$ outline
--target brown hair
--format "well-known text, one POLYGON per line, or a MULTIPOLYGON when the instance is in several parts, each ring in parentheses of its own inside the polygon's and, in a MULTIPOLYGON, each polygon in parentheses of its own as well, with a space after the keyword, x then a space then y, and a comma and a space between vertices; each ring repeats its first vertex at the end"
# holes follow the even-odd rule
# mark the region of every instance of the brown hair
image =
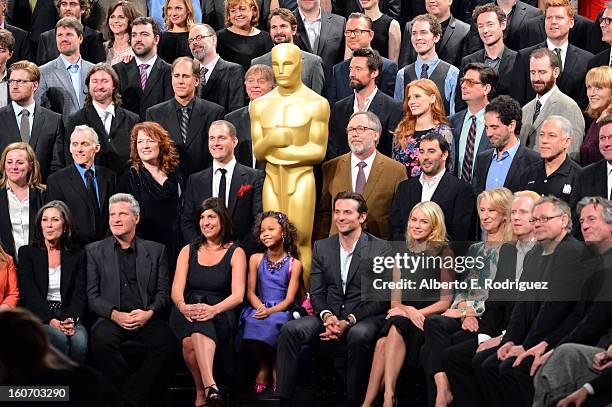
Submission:
POLYGON ((137 152, 137 143, 138 133, 141 131, 154 140, 159 143, 159 165, 162 172, 168 174, 177 169, 179 164, 179 156, 174 144, 169 135, 169 133, 156 122, 147 121, 136 124, 132 129, 130 137, 130 162, 137 170, 141 170, 144 166, 137 152))
POLYGON ((5 48, 10 52, 14 52, 15 46, 15 39, 12 33, 9 31, 5 29, 0 29, 0 46, 4 47, 5 48))
POLYGON ((268 18, 268 30, 270 27, 272 17, 278 16, 283 20, 289 23, 292 29, 294 29, 298 26, 297 20, 293 13, 289 9, 285 8, 278 8, 274 9, 270 11, 268 18))
POLYGON ((14 63, 10 66, 8 71, 9 75, 9 79, 12 72, 18 70, 23 70, 27 71, 30 75, 30 79, 36 82, 40 82, 40 71, 38 67, 35 63, 26 60, 22 60, 14 63))
MULTIPOLYGON (((81 19, 82 21, 86 21, 89 16, 91 9, 89 0, 78 0, 82 13, 81 19)), ((59 13, 62 0, 56 0, 55 5, 59 13)))
POLYGON ((0 174, 3 174, 0 178, 0 187, 6 186, 8 179, 5 169, 6 156, 10 151, 19 150, 25 151, 27 156, 28 161, 31 165, 31 169, 28 175, 28 186, 36 188, 40 190, 45 190, 45 185, 42 184, 40 165, 31 146, 29 144, 22 142, 15 142, 6 146, 0 157, 0 174))
MULTIPOLYGON (((109 6, 107 14, 106 25, 104 28, 106 36, 109 40, 108 47, 109 49, 113 47, 115 38, 114 39, 114 34, 110 28, 109 24, 110 16, 118 7, 122 7, 123 14, 127 17, 128 23, 127 32, 131 35, 132 24, 135 19, 141 16, 138 10, 134 7, 132 3, 126 0, 121 0, 114 3, 109 6)), ((128 42, 131 40, 128 36, 128 42)))
POLYGON ((500 24, 504 21, 507 21, 507 17, 503 10, 495 3, 490 3, 478 6, 477 6, 472 13, 472 17, 473 23, 477 25, 477 19, 481 14, 491 12, 495 13, 500 24))
POLYGON ((248 69, 245 74, 245 83, 251 75, 255 73, 258 73, 263 76, 266 80, 270 81, 273 88, 275 85, 275 79, 274 74, 272 68, 266 65, 260 64, 255 64, 248 69))
MULTIPOLYGON (((186 0, 182 0, 185 6, 187 13, 185 24, 188 32, 195 24, 195 14, 192 2, 186 0)), ((163 14, 164 22, 168 31, 172 29, 173 25, 166 13, 167 8, 170 0, 166 0, 163 9, 163 14)))
POLYGON ((575 9, 573 5, 570 0, 547 0, 544 5, 544 14, 546 17, 546 13, 549 7, 565 7, 567 12, 568 17, 573 20, 575 13, 575 9))
POLYGON ((411 25, 413 26, 415 22, 419 21, 428 22, 430 26, 430 32, 436 36, 436 35, 441 37, 443 32, 442 27, 438 19, 434 15, 430 14, 423 14, 417 16, 412 20, 411 25))
POLYGON ((192 73, 196 78, 200 78, 200 72, 201 66, 200 62, 196 59, 191 57, 183 56, 184 57, 179 57, 174 60, 171 66, 171 73, 174 73, 175 67, 180 63, 184 62, 191 63, 192 67, 192 73))
POLYGON ((440 92, 434 82, 429 79, 419 79, 408 84, 405 89, 403 106, 404 116, 400 122, 395 132, 395 136, 397 141, 402 148, 406 147, 408 138, 412 137, 415 132, 417 117, 412 114, 409 107, 409 100, 408 96, 409 90, 413 87, 417 87, 424 91, 428 96, 435 95, 435 102, 431 105, 432 117, 435 124, 449 124, 448 120, 446 116, 444 106, 440 92))
POLYGON ((298 242, 296 226, 292 223, 284 213, 275 211, 265 211, 257 216, 254 224, 253 231, 254 236, 259 244, 264 245, 260 238, 261 232, 261 225, 264 219, 269 218, 275 219, 281 226, 283 234, 283 248, 287 253, 291 254, 294 258, 299 259, 297 243, 298 242))
MULTIPOLYGON (((203 201, 199 206, 194 220, 196 225, 198 226, 201 215, 207 210, 211 210, 216 213, 220 221, 221 230, 219 236, 220 243, 223 247, 232 241, 232 231, 233 221, 224 203, 220 198, 212 197, 203 201)), ((194 242, 197 251, 206 241, 206 237, 203 234, 199 226, 196 228, 199 232, 194 242)))
MULTIPOLYGON (((121 97, 119 93, 119 79, 117 74, 110 64, 106 63, 98 63, 90 70, 85 79, 85 84, 88 89, 91 76, 95 73, 101 71, 105 72, 111 76, 114 88, 112 94, 112 99, 115 107, 119 107, 121 105, 122 101, 121 97)), ((91 95, 91 92, 87 92, 85 99, 85 104, 91 104, 93 99, 91 95)))
POLYGON ((225 17, 225 23, 226 27, 230 27, 233 25, 230 19, 230 8, 236 6, 241 4, 239 3, 246 3, 247 7, 251 7, 252 13, 252 17, 250 23, 251 27, 257 27, 259 20, 259 9, 257 3, 253 0, 226 0, 225 17))
POLYGON ((55 27, 56 29, 60 27, 65 28, 73 28, 78 36, 83 36, 83 26, 81 22, 77 19, 74 17, 68 16, 70 17, 65 17, 60 19, 56 24, 55 27))
POLYGON ((557 68, 559 67, 558 60, 555 53, 549 49, 547 48, 540 48, 533 50, 530 55, 530 60, 533 59, 540 59, 546 57, 548 57, 550 65, 552 69, 557 68))

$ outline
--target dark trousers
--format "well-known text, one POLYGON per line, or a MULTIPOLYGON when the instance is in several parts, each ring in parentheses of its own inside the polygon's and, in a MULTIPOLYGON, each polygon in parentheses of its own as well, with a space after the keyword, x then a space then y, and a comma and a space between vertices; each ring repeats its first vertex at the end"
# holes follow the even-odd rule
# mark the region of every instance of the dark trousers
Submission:
POLYGON ((529 389, 521 389, 517 381, 517 377, 522 377, 522 381, 524 386, 526 377, 524 377, 526 362, 529 366, 526 371, 528 379, 527 387, 531 382, 531 394, 533 394, 533 386, 531 378, 529 375, 529 368, 533 359, 532 357, 526 358, 520 367, 514 368, 512 366, 516 358, 515 357, 509 358, 503 361, 499 360, 496 353, 488 356, 482 363, 476 373, 486 389, 484 396, 488 405, 493 405, 513 407, 517 407, 531 405, 531 403, 527 404, 524 398, 525 393, 529 389))
MULTIPOLYGON (((342 340, 346 343, 347 351, 346 374, 347 406, 359 406, 365 395, 371 364, 374 345, 384 321, 383 317, 369 317, 359 322, 345 333, 342 340)), ((300 349, 305 344, 318 342, 320 333, 325 332, 322 322, 318 316, 313 315, 287 322, 281 329, 277 346, 277 388, 276 395, 285 399, 292 399, 295 388, 298 370, 298 364, 300 349)))
POLYGON ((163 368, 173 355, 177 346, 176 338, 167 323, 156 319, 151 320, 138 330, 125 330, 111 320, 105 319, 97 323, 92 330, 91 339, 91 350, 104 376, 119 389, 122 396, 127 402, 135 406, 142 404, 150 394, 163 368), (131 368, 120 350, 120 345, 127 340, 138 342, 147 347, 146 355, 142 363, 135 370, 131 368))

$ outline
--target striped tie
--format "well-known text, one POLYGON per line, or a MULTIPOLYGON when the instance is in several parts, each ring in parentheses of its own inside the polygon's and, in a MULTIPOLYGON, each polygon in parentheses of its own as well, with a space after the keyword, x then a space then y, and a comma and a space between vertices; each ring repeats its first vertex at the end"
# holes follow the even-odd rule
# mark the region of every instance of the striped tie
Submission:
POLYGON ((183 143, 186 143, 188 133, 189 121, 189 115, 188 108, 186 107, 182 107, 181 110, 181 115, 180 128, 181 136, 183 143))
POLYGON ((140 82, 142 90, 146 89, 145 88, 148 77, 147 70, 149 66, 148 64, 142 64, 139 66, 140 74, 140 82))
POLYGON ((463 180, 469 183, 471 182, 473 162, 474 149, 476 133, 476 117, 472 114, 471 119, 472 122, 469 129, 468 134, 466 145, 466 149, 463 161, 461 176, 463 180))

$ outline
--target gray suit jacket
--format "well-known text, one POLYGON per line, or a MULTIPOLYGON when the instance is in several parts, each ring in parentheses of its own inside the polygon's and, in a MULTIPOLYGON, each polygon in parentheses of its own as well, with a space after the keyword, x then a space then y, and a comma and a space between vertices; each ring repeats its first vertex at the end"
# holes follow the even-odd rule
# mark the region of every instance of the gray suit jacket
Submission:
POLYGON ((572 124, 572 140, 569 148, 568 153, 572 159, 579 161, 580 147, 584 137, 585 123, 583 115, 577 103, 571 98, 560 91, 556 86, 552 91, 550 97, 541 110, 535 122, 533 121, 536 99, 533 99, 522 108, 523 123, 521 129, 519 137, 522 144, 539 152, 539 134, 541 126, 545 119, 552 115, 559 115, 568 119, 572 124))
POLYGON ((40 67, 41 77, 39 87, 35 94, 36 102, 66 117, 80 110, 83 106, 87 89, 85 82, 86 76, 93 67, 93 64, 82 59, 81 68, 81 94, 77 95, 75 91, 69 74, 60 56, 55 59, 47 63, 40 67))
MULTIPOLYGON (((303 83, 312 90, 323 96, 323 89, 325 84, 325 80, 322 60, 320 56, 301 50, 302 60, 302 70, 301 75, 303 83)), ((260 64, 266 65, 272 67, 272 62, 271 51, 263 55, 252 60, 251 65, 260 64)))

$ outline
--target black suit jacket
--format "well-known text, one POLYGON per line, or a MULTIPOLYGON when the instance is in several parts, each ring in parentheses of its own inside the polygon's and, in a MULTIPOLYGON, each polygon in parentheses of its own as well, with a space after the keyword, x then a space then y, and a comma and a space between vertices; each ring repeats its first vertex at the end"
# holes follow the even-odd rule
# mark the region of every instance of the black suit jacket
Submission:
MULTIPOLYGON (((230 184, 228 203, 228 210, 233 220, 233 238, 243 246, 247 252, 252 253, 256 246, 256 240, 252 233, 252 229, 257 215, 262 211, 262 192, 265 175, 263 171, 255 169, 236 163, 230 184), (238 192, 243 185, 249 185, 253 187, 245 192, 242 197, 238 197, 238 192)), ((181 227, 185 243, 193 241, 200 233, 196 217, 198 208, 204 200, 213 196, 213 172, 211 167, 191 175, 187 181, 184 198, 184 210, 181 216, 181 227)))
MULTIPOLYGON (((391 157, 391 153, 393 134, 403 115, 402 103, 383 93, 379 88, 369 107, 369 111, 376 114, 380 120, 382 125, 382 129, 378 146, 379 151, 389 157, 391 157)), ((331 110, 329 125, 329 133, 328 146, 326 160, 334 158, 349 152, 346 129, 351 115, 353 114, 354 94, 337 102, 331 110)))
POLYGON ((63 201, 70 208, 74 221, 78 241, 83 246, 91 242, 101 239, 107 234, 109 219, 108 205, 109 197, 114 194, 116 182, 115 173, 101 166, 95 166, 100 206, 100 219, 99 232, 96 236, 92 203, 88 198, 85 184, 74 164, 72 164, 54 174, 49 179, 47 185, 47 202, 57 199, 63 201))
POLYGON ((295 37, 295 43, 300 49, 320 56, 322 60, 326 81, 329 80, 333 66, 344 60, 345 42, 343 31, 344 32, 346 21, 344 17, 329 13, 321 8, 321 29, 319 39, 318 48, 313 50, 308 39, 306 29, 298 9, 296 9, 293 13, 297 20, 298 26, 297 34, 295 37))
MULTIPOLYGON (((514 68, 517 52, 506 46, 502 52, 500 64, 498 70, 498 74, 500 79, 511 75, 514 68)), ((485 50, 482 49, 464 57, 462 60, 459 68, 460 72, 460 79, 464 74, 464 68, 470 63, 484 63, 485 54, 485 50)), ((460 81, 458 80, 456 85, 455 96, 455 111, 458 112, 467 108, 467 104, 463 101, 461 92, 460 81)), ((494 94, 489 96, 489 100, 498 95, 506 94, 506 95, 510 93, 509 87, 510 83, 498 80, 498 85, 495 89, 494 94)))
POLYGON ((514 50, 518 50, 522 48, 521 45, 522 31, 529 25, 529 21, 542 15, 542 11, 535 7, 518 0, 516 4, 511 22, 506 28, 504 35, 504 42, 506 46, 514 50))
MULTIPOLYGON (((467 241, 474 238, 475 213, 475 196, 470 185, 446 171, 435 190, 431 200, 440 206, 444 214, 447 231, 450 239, 456 241, 467 241)), ((390 208, 390 222, 392 241, 405 241, 408 217, 413 207, 421 201, 422 187, 418 177, 403 181, 399 184, 390 208)))
POLYGON ((54 28, 58 18, 58 11, 53 1, 45 1, 37 2, 33 12, 31 9, 29 0, 13 0, 9 2, 7 12, 7 22, 24 30, 30 33, 32 56, 36 55, 36 50, 40 35, 44 32, 54 28))
POLYGON ((134 59, 127 64, 122 62, 112 65, 119 77, 120 81, 119 91, 122 96, 122 107, 139 115, 142 121, 145 117, 145 113, 148 108, 173 98, 174 94, 171 81, 171 66, 158 57, 155 62, 152 68, 151 73, 147 80, 144 91, 141 87, 139 69, 134 59))
MULTIPOLYGON (((76 112, 69 117, 66 122, 66 134, 70 135, 77 125, 87 125, 93 128, 99 136, 100 146, 100 150, 95 157, 95 164, 103 166, 113 171, 118 175, 123 173, 129 166, 128 161, 130 157, 130 135, 132 129, 140 120, 138 115, 120 107, 115 107, 115 116, 111 121, 110 135, 106 133, 103 123, 95 108, 92 104, 86 104, 82 109, 76 112)), ((65 151, 69 151, 69 140, 67 136, 65 146, 65 151)), ((71 164, 73 161, 71 156, 67 156, 67 164, 71 164)))
POLYGON ((244 71, 240 65, 235 63, 229 62, 219 58, 205 86, 200 86, 198 94, 201 98, 217 104, 223 107, 226 112, 231 112, 245 106, 246 96, 246 92, 243 79, 244 77, 244 71))
MULTIPOLYGON (((103 46, 103 37, 101 33, 87 26, 84 26, 83 33, 83 41, 80 46, 81 58, 94 64, 101 62, 106 62, 106 52, 103 46)), ((52 60, 56 59, 59 55, 56 40, 56 33, 54 28, 41 34, 36 57, 36 63, 40 66, 52 60)))
MULTIPOLYGON (((574 99, 579 106, 583 109, 587 107, 586 87, 584 79, 587 72, 587 66, 593 55, 569 43, 562 74, 557 78, 556 84, 563 93, 574 99)), ((510 80, 510 95, 515 99, 523 106, 535 98, 535 93, 531 85, 529 71, 529 65, 530 55, 533 50, 540 48, 547 48, 547 43, 545 41, 531 47, 520 50, 517 55, 515 62, 515 68, 512 75, 508 76, 506 80, 502 79, 502 81, 507 87, 507 81, 510 80)))
POLYGON ((213 121, 223 119, 224 115, 224 111, 222 107, 214 103, 195 97, 195 103, 190 118, 187 138, 185 144, 182 140, 180 130, 180 125, 175 104, 174 98, 147 109, 146 116, 146 120, 157 122, 169 132, 180 156, 180 169, 185 176, 198 172, 208 167, 212 164, 212 159, 208 147, 208 130, 213 121))
MULTIPOLYGON (((346 17, 348 17, 351 13, 356 12, 364 13, 364 10, 359 1, 360 0, 332 0, 332 9, 333 13, 346 17)), ((379 0, 379 8, 382 13, 387 15, 399 21, 402 5, 400 0, 379 0)))
MULTIPOLYGON (((57 317, 49 309, 47 298, 49 286, 49 272, 48 253, 46 249, 29 245, 20 247, 19 254, 20 300, 21 305, 33 312, 46 324, 52 319, 57 317)), ((61 267, 60 288, 61 300, 64 311, 63 318, 73 318, 82 317, 85 311, 87 303, 86 294, 86 258, 84 250, 77 249, 72 251, 61 250, 60 263, 61 267)))
POLYGON ((369 317, 383 314, 388 308, 388 302, 380 301, 362 301, 362 279, 367 279, 372 273, 373 261, 374 257, 389 255, 390 250, 387 242, 381 240, 366 232, 362 232, 353 252, 351 263, 347 275, 346 288, 343 293, 340 263, 340 243, 338 235, 334 235, 314 243, 310 278, 311 282, 310 298, 316 316, 325 310, 329 310, 340 319, 346 318, 349 314, 353 314, 358 322, 369 317))
MULTIPOLYGON (((99 317, 97 323, 103 319, 109 319, 113 309, 120 307, 120 270, 114 246, 117 239, 112 236, 90 244, 86 247, 87 257, 87 295, 89 307, 94 314, 99 317)), ((134 242, 136 255, 136 276, 142 303, 142 310, 153 310, 155 317, 165 312, 171 303, 169 295, 169 267, 165 247, 161 244, 136 237, 134 242)))
MULTIPOLYGON (((36 104, 34 110, 34 116, 29 144, 33 149, 40 166, 43 183, 46 182, 49 175, 65 166, 64 135, 64 128, 61 115, 36 104)), ((8 144, 21 141, 18 123, 11 102, 0 110, 0 148, 1 152, 8 144)))
POLYGON ((7 62, 6 66, 9 67, 15 62, 23 60, 31 60, 32 58, 31 52, 30 33, 18 27, 5 23, 5 28, 12 33, 15 39, 15 49, 13 55, 7 62))
MULTIPOLYGON (((0 241, 5 251, 15 259, 17 254, 15 248, 15 244, 12 233, 12 226, 9 211, 7 191, 5 187, 0 190, 0 241)), ((29 236, 28 243, 32 241, 34 231, 36 223, 36 216, 38 211, 45 203, 45 192, 36 188, 30 187, 29 190, 29 236)))
MULTIPOLYGON (((236 128, 238 143, 234 150, 234 154, 237 161, 241 164, 251 168, 253 167, 253 157, 251 133, 251 124, 248 106, 246 106, 225 115, 225 119, 234 125, 236 128)), ((255 168, 265 170, 266 161, 262 161, 256 160, 255 168)))
MULTIPOLYGON (((475 51, 470 49, 470 26, 451 15, 449 24, 444 32, 442 37, 436 46, 436 51, 439 58, 456 67, 459 65, 463 56, 475 51)), ((403 33, 398 66, 400 69, 416 61, 417 55, 415 50, 411 42, 411 22, 406 23, 403 33)))
POLYGON ((607 164, 604 159, 583 168, 581 172, 580 194, 579 199, 585 197, 600 196, 607 199, 609 193, 607 185, 607 164))
MULTIPOLYGON (((503 185, 514 193, 515 192, 525 189, 526 186, 522 183, 525 171, 532 165, 541 160, 540 154, 522 145, 520 145, 513 159, 503 185)), ((472 181, 477 195, 484 191, 486 187, 486 182, 495 149, 491 148, 479 153, 476 158, 476 164, 472 181)))
MULTIPOLYGON (((589 43, 592 33, 594 25, 593 21, 576 13, 574 16, 574 26, 570 29, 568 41, 575 46, 584 50, 588 50, 592 48, 589 43)), ((544 15, 542 14, 528 21, 520 33, 520 49, 530 47, 546 40, 546 36, 544 24, 544 15)))
POLYGON ((601 52, 593 56, 588 63, 587 70, 587 72, 591 69, 595 67, 604 66, 609 66, 610 62, 610 59, 611 49, 609 46, 608 48, 601 52))

